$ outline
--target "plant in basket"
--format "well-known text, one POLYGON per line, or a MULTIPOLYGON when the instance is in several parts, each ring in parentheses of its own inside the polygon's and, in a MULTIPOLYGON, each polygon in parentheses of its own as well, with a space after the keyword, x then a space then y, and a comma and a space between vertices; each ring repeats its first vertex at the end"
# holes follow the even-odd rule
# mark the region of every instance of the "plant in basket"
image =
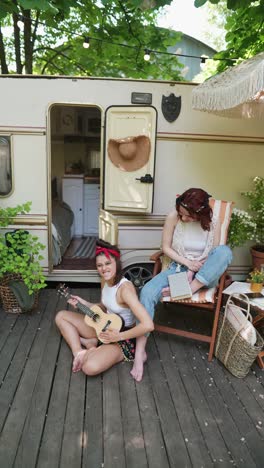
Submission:
POLYGON ((2 230, 0 234, 0 291, 4 309, 9 312, 19 312, 32 309, 36 303, 38 291, 46 286, 45 278, 42 272, 41 261, 43 258, 40 252, 46 247, 40 243, 38 237, 33 235, 27 231, 19 229, 11 231, 8 229, 17 215, 25 214, 30 211, 31 203, 29 202, 12 208, 0 208, 0 226, 2 230))

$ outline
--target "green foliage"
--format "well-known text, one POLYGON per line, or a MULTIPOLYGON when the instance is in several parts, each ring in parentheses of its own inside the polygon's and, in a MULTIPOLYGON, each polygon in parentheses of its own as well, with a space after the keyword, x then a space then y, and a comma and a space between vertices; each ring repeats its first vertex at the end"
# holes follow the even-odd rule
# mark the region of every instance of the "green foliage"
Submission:
POLYGON ((255 240, 264 251, 264 177, 255 177, 253 180, 253 189, 249 191, 242 192, 242 195, 246 197, 249 202, 249 209, 252 214, 254 221, 256 224, 256 233, 255 240))
POLYGON ((216 11, 218 6, 222 8, 225 3, 229 12, 226 16, 226 21, 225 28, 227 32, 225 37, 226 45, 225 49, 218 53, 213 57, 216 59, 221 59, 217 71, 220 72, 224 70, 231 65, 230 59, 232 58, 240 60, 249 58, 263 51, 264 45, 264 0, 258 0, 254 1, 250 0, 228 0, 225 2, 222 0, 195 0, 195 6, 200 7, 208 1, 212 4, 216 4, 216 11))
POLYGON ((19 214, 25 214, 30 212, 31 206, 31 202, 27 202, 27 203, 20 205, 18 205, 15 207, 0 208, 0 227, 7 227, 12 222, 13 218, 17 216, 19 214))
POLYGON ((249 281, 253 283, 258 283, 262 284, 264 281, 264 271, 261 271, 257 269, 254 269, 253 271, 249 273, 249 277, 250 277, 249 281))
MULTIPOLYGON (((252 0, 226 0, 228 10, 229 9, 235 10, 237 9, 246 7, 252 3, 253 3, 252 0)), ((194 0, 196 1, 194 3, 196 7, 200 7, 206 3, 207 2, 209 2, 213 4, 217 4, 222 1, 220 0, 194 0)))
MULTIPOLYGON (((14 231, 0 234, 0 278, 7 274, 20 274, 24 282, 28 288, 29 294, 33 294, 46 286, 45 281, 40 263, 43 258, 40 252, 46 247, 40 243, 38 237, 31 234, 23 230, 16 230, 14 231)), ((19 205, 13 208, 0 208, 0 226, 5 228, 12 224, 13 218, 19 214, 24 214, 30 212, 31 203, 29 202, 22 205, 19 205)))
MULTIPOLYGON (((182 79, 180 72, 182 66, 176 58, 161 54, 152 54, 150 62, 143 61, 144 48, 166 52, 168 47, 180 40, 180 33, 156 27, 156 19, 159 7, 168 4, 172 1, 130 0, 123 2, 116 0, 107 0, 95 2, 91 0, 80 0, 76 2, 72 0, 45 0, 39 1, 17 0, 15 8, 13 0, 6 0, 1 8, 0 13, 4 19, 1 26, 8 25, 14 27, 15 35, 3 37, 4 49, 0 49, 2 73, 23 73, 101 76, 178 80, 182 79), (23 32, 16 28, 11 14, 15 11, 15 15, 21 15, 29 19, 24 21, 24 31, 31 41, 23 41, 23 32), (84 49, 82 44, 85 36, 90 38, 90 49, 84 49)), ((0 30, 0 36, 4 32, 3 26, 0 30)))

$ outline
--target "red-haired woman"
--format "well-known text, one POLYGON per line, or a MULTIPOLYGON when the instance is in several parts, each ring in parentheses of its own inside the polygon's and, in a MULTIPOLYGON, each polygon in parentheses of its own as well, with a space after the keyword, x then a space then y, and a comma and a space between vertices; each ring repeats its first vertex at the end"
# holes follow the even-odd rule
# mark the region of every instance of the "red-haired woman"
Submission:
MULTIPOLYGON (((99 240, 96 247, 96 265, 98 272, 102 279, 102 285, 101 308, 106 312, 117 314, 122 317, 124 326, 120 331, 110 328, 100 333, 98 338, 94 328, 86 324, 83 314, 64 310, 58 313, 55 320, 60 331, 73 352, 73 373, 81 370, 88 375, 96 375, 111 367, 115 364, 122 361, 133 361, 135 352, 135 338, 143 335, 153 330, 153 322, 143 305, 139 302, 137 294, 133 284, 122 276, 122 272, 119 249, 115 246, 99 240)), ((68 301, 74 308, 80 302, 90 308, 94 305, 76 296, 72 296, 68 301)))
MULTIPOLYGON (((199 188, 190 188, 176 198, 176 207, 167 217, 163 228, 162 251, 172 260, 169 268, 156 276, 142 288, 140 298, 141 302, 153 319, 155 307, 161 296, 162 289, 168 286, 168 275, 187 270, 192 293, 194 293, 204 286, 211 287, 216 285, 220 277, 232 260, 232 253, 229 247, 225 245, 219 245, 220 237, 220 219, 214 216, 209 204, 210 195, 205 191, 199 188)), ((147 337, 143 336, 137 339, 136 353, 133 368, 131 372, 135 380, 141 380, 143 373, 143 364, 146 359, 145 349, 147 337)))

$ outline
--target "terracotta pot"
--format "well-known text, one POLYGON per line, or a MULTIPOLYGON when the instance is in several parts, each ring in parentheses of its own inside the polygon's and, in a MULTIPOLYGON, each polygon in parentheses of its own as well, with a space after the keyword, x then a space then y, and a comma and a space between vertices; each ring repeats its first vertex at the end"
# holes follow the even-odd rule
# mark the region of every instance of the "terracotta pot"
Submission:
POLYGON ((251 282, 250 284, 250 288, 252 292, 261 292, 263 287, 263 283, 255 283, 251 282))
POLYGON ((264 251, 258 250, 257 251, 257 246, 253 246, 251 249, 252 261, 253 268, 258 268, 256 269, 261 270, 262 264, 264 269, 264 251))

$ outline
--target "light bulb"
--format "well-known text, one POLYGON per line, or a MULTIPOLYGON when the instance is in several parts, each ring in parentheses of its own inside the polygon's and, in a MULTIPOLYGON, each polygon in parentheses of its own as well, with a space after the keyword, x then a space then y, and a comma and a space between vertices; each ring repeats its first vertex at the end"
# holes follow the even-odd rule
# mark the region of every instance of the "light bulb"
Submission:
POLYGON ((87 49, 90 47, 90 42, 88 37, 86 37, 84 38, 83 47, 87 49))
POLYGON ((145 61, 149 61, 150 59, 150 51, 147 49, 145 49, 144 54, 144 59, 145 61))

